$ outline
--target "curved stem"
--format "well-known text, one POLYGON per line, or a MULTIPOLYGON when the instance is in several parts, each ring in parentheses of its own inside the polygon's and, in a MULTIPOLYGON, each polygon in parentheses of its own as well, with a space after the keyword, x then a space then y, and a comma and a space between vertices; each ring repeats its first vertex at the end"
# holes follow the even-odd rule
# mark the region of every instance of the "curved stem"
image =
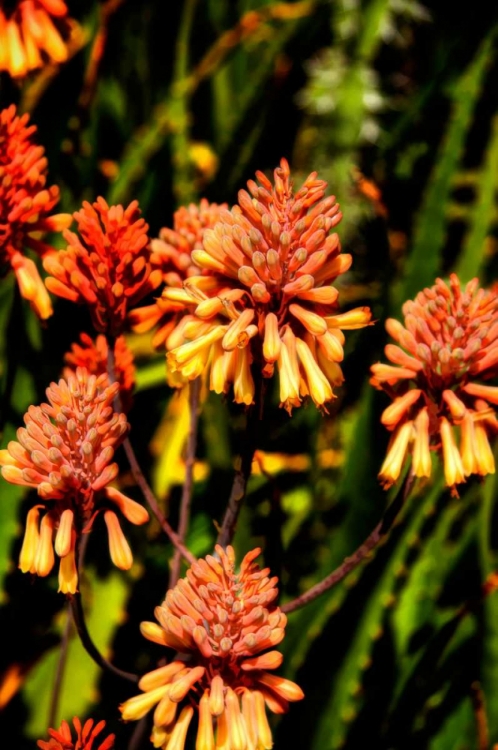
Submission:
MULTIPOLYGON (((193 486, 193 475, 195 460, 195 456, 197 441, 197 434, 199 411, 199 398, 201 386, 201 378, 199 377, 189 383, 189 393, 190 421, 185 460, 185 478, 182 491, 179 520, 178 528, 177 532, 181 542, 184 542, 188 529, 190 517, 191 509, 193 486)), ((169 588, 173 587, 180 577, 181 557, 181 551, 176 548, 172 562, 169 583, 169 588)))
POLYGON ((251 473, 252 463, 257 446, 258 434, 258 427, 262 417, 262 413, 264 397, 264 382, 262 377, 256 391, 256 401, 250 408, 247 415, 246 429, 244 435, 243 446, 235 473, 227 506, 221 527, 218 534, 217 543, 224 548, 230 543, 234 535, 238 518, 246 492, 247 484, 251 473))
POLYGON ((367 558, 369 554, 388 534, 405 502, 413 485, 414 478, 412 474, 408 473, 395 499, 387 509, 382 519, 367 538, 353 554, 345 559, 342 564, 323 579, 308 590, 293 600, 283 605, 280 609, 285 613, 289 613, 309 603, 332 588, 345 578, 348 574, 367 558))
POLYGON ((125 680, 135 683, 140 679, 138 675, 121 670, 105 659, 94 643, 89 633, 85 620, 81 596, 78 592, 69 596, 69 600, 74 622, 82 644, 89 655, 95 662, 98 665, 105 670, 125 680))

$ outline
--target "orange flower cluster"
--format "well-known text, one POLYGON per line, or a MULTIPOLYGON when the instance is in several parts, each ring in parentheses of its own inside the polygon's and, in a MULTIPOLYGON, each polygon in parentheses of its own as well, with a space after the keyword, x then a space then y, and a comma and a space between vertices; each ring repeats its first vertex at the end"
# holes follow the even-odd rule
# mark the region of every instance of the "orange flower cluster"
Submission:
MULTIPOLYGON (((55 186, 46 187, 47 173, 47 162, 43 147, 35 145, 32 140, 37 127, 29 124, 29 115, 17 116, 15 105, 0 111, 0 265, 13 268, 22 296, 28 300, 39 317, 45 319, 53 313, 49 296, 34 262, 23 254, 24 247, 32 249, 42 256, 54 249, 40 241, 40 235, 50 231, 59 231, 69 226, 72 220, 69 214, 49 215, 59 200, 59 188, 55 186)), ((2 47, 0 30, 0 51, 2 47)))
MULTIPOLYGON (((95 340, 85 333, 80 333, 80 343, 73 343, 70 351, 63 356, 67 366, 63 369, 63 376, 66 380, 71 373, 75 373, 78 367, 86 368, 90 374, 100 375, 108 373, 108 359, 109 349, 106 337, 102 334, 97 336, 95 340)), ((132 394, 135 383, 135 369, 133 355, 126 343, 124 336, 120 336, 115 340, 114 351, 114 360, 115 378, 118 383, 122 409, 126 414, 132 406, 132 394)))
POLYGON ((13 0, 13 2, 4 3, 0 7, 0 71, 5 70, 13 77, 22 77, 31 71, 42 66, 46 60, 57 63, 65 62, 68 57, 68 49, 66 41, 71 28, 76 26, 68 17, 68 10, 64 0, 13 0))
POLYGON ((388 344, 385 349, 386 356, 393 364, 373 364, 371 382, 376 388, 385 390, 394 401, 383 413, 381 421, 393 434, 379 477, 387 488, 398 479, 407 455, 412 454, 412 474, 418 477, 429 477, 431 473, 431 450, 442 452, 446 484, 452 487, 465 481, 469 475, 495 473, 495 464, 488 437, 496 435, 498 427, 494 406, 498 404, 498 388, 480 383, 498 375, 498 293, 480 288, 477 278, 470 281, 462 291, 457 275, 452 274, 448 285, 441 279, 403 306, 404 325, 392 318, 386 321, 387 331, 398 345, 388 344))
POLYGON ((100 332, 116 336, 121 335, 129 309, 160 284, 161 274, 159 268, 151 272, 147 232, 149 227, 139 215, 138 201, 134 201, 125 209, 120 205, 109 207, 104 198, 100 197, 92 205, 85 201, 81 210, 74 214, 82 240, 74 233, 67 231, 63 234, 69 244, 66 250, 45 259, 44 268, 50 275, 46 281, 47 288, 53 293, 68 300, 88 304, 94 327, 100 332))
POLYGON ((124 720, 138 720, 155 706, 153 731, 151 739, 155 747, 172 750, 183 750, 188 729, 196 708, 198 712, 197 750, 271 748, 273 744, 265 706, 275 713, 287 712, 289 702, 303 699, 303 693, 295 683, 267 672, 280 667, 283 657, 279 652, 271 649, 283 640, 287 618, 274 603, 277 596, 276 577, 269 578, 269 569, 261 570, 254 560, 262 550, 256 548, 244 557, 238 574, 234 573, 235 559, 233 548, 228 547, 226 552, 218 545, 216 550, 219 560, 210 555, 192 565, 187 574, 167 595, 162 605, 156 608, 155 614, 159 624, 144 621, 141 626, 142 634, 149 640, 174 649, 184 656, 143 676, 138 684, 143 693, 126 701, 120 708, 124 720))
POLYGON ((107 375, 96 376, 79 367, 75 374, 50 385, 47 391, 48 403, 30 407, 24 418, 26 427, 17 431, 18 441, 12 441, 0 453, 1 474, 10 483, 36 488, 41 501, 29 511, 19 564, 22 571, 47 576, 55 565, 54 549, 61 561, 59 571, 59 590, 65 593, 76 593, 78 582, 75 554, 78 536, 91 530, 96 515, 102 511, 108 532, 111 559, 120 569, 130 569, 132 562, 132 553, 121 529, 117 515, 109 508, 116 506, 131 523, 139 525, 148 521, 148 513, 142 506, 108 485, 118 475, 118 465, 110 461, 128 429, 126 417, 113 411, 112 404, 120 385, 116 383, 109 385, 107 375), (46 511, 40 521, 40 510, 46 511))
POLYGON ((94 742, 105 726, 105 721, 101 721, 94 725, 93 719, 88 719, 82 727, 79 717, 73 717, 73 725, 76 731, 76 741, 73 740, 71 730, 67 722, 63 720, 59 730, 49 729, 48 732, 51 739, 47 741, 41 740, 37 741, 37 746, 42 750, 111 750, 114 746, 115 734, 110 734, 98 747, 94 746, 94 742))
MULTIPOLYGON (((206 199, 202 199, 199 205, 191 204, 187 207, 181 207, 175 213, 173 219, 173 229, 161 228, 159 238, 151 240, 151 266, 161 269, 163 282, 170 287, 181 288, 185 280, 202 272, 192 261, 192 251, 202 248, 202 240, 205 230, 214 226, 219 220, 221 211, 227 208, 226 204, 210 204, 206 199)), ((158 329, 151 344, 157 348, 165 344, 169 335, 178 323, 178 314, 184 312, 184 304, 160 296, 152 305, 130 311, 130 321, 134 330, 139 333, 148 331, 157 325, 158 329)))
POLYGON ((183 305, 186 313, 168 338, 168 363, 171 370, 193 380, 210 365, 210 388, 218 393, 227 392, 233 384, 235 402, 249 404, 253 403, 255 387, 251 367, 253 363, 269 379, 277 365, 280 381, 280 403, 290 412, 308 395, 321 408, 334 397, 333 387, 344 381, 339 363, 343 358, 344 329, 361 328, 370 322, 369 308, 359 308, 343 314, 337 312, 338 291, 332 283, 351 266, 352 256, 341 253, 338 235, 330 233, 342 216, 333 196, 325 198, 326 183, 311 173, 297 192, 293 192, 288 162, 283 158, 274 175, 274 186, 261 172, 256 173, 259 183, 248 181, 249 192, 239 191, 239 203, 231 211, 223 210, 215 227, 204 232, 203 248, 192 250, 192 261, 202 270, 202 274, 188 278, 181 289, 170 286, 163 291, 163 299, 183 305))

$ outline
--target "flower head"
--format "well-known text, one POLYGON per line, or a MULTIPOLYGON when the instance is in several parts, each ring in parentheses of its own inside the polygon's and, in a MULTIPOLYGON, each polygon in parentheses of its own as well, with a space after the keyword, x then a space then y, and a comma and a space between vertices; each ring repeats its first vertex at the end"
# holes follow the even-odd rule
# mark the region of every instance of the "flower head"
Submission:
MULTIPOLYGON (((202 249, 202 240, 205 230, 214 226, 219 220, 221 211, 227 208, 226 204, 210 204, 206 199, 202 199, 199 205, 191 204, 187 207, 181 207, 173 215, 173 229, 161 228, 159 238, 151 240, 151 265, 161 270, 162 280, 168 287, 181 288, 185 280, 194 275, 198 275, 202 272, 192 259, 192 250, 202 249)), ((135 331, 141 333, 158 326, 152 342, 155 348, 163 345, 185 310, 184 304, 160 296, 152 305, 133 310, 130 314, 130 320, 135 331)))
POLYGON ((185 577, 168 593, 162 605, 156 608, 155 615, 160 624, 145 621, 141 626, 142 634, 149 640, 176 650, 180 654, 174 661, 143 676, 138 684, 143 693, 130 699, 120 706, 123 718, 129 720, 139 719, 155 706, 152 740, 155 747, 183 750, 186 734, 195 710, 198 714, 197 749, 214 750, 215 746, 233 750, 241 748, 271 748, 273 743, 264 705, 275 713, 287 712, 289 701, 302 700, 303 694, 297 684, 269 672, 282 664, 282 655, 273 649, 284 637, 286 617, 275 604, 277 578, 269 578, 269 569, 261 570, 254 560, 262 550, 256 548, 244 557, 239 574, 235 574, 235 558, 233 548, 228 547, 226 552, 218 545, 216 549, 219 560, 210 555, 193 564, 185 577))
MULTIPOLYGON (((22 296, 28 300, 37 314, 44 320, 53 313, 49 296, 34 262, 23 254, 24 248, 30 248, 42 256, 54 249, 40 241, 40 236, 47 232, 64 229, 72 222, 69 214, 50 215, 59 200, 59 190, 57 186, 46 187, 47 175, 47 162, 43 147, 35 145, 32 139, 37 127, 29 124, 29 115, 17 116, 15 105, 0 111, 0 267, 10 268, 14 271, 22 296)), ((2 46, 0 30, 0 51, 2 46)))
POLYGON ((77 589, 78 577, 74 561, 78 536, 91 530, 96 514, 103 512, 108 531, 111 560, 121 569, 130 569, 132 562, 131 551, 121 529, 117 515, 113 509, 115 505, 132 524, 142 524, 148 520, 148 513, 142 506, 108 485, 118 474, 118 465, 111 462, 115 451, 129 429, 125 416, 114 412, 112 404, 120 385, 109 384, 107 375, 94 376, 83 368, 77 368, 76 373, 51 384, 47 390, 48 403, 30 407, 24 418, 26 427, 17 431, 18 441, 12 441, 0 453, 1 474, 10 483, 36 488, 41 501, 29 511, 19 565, 22 571, 47 576, 55 565, 54 550, 61 559, 59 574, 59 591, 73 594, 77 589))
POLYGON ((50 274, 46 281, 47 288, 56 295, 78 303, 86 303, 89 307, 93 324, 97 331, 117 336, 122 332, 128 311, 160 282, 161 274, 159 270, 151 271, 147 232, 148 226, 139 215, 138 202, 134 201, 125 209, 120 205, 110 207, 101 196, 94 204, 84 202, 82 209, 74 214, 81 238, 67 230, 64 235, 69 247, 44 260, 45 270, 50 274))
MULTIPOLYGON (((87 333, 80 333, 80 343, 73 343, 70 351, 63 356, 66 366, 63 371, 63 376, 66 380, 70 373, 75 373, 78 367, 86 368, 90 374, 100 375, 108 373, 108 358, 109 350, 106 337, 100 333, 94 340, 87 333)), ((114 352, 114 361, 115 377, 119 385, 119 392, 123 411, 127 413, 131 407, 133 390, 135 385, 135 369, 133 355, 128 347, 124 336, 120 336, 115 339, 114 352)))
POLYGON ((343 314, 338 313, 338 290, 331 284, 351 266, 352 256, 342 254, 337 233, 329 234, 342 217, 334 196, 324 197, 327 184, 312 173, 297 192, 293 191, 288 163, 284 158, 274 174, 274 186, 261 172, 257 173, 258 182, 248 181, 249 192, 239 191, 239 204, 221 212, 219 223, 204 232, 203 248, 192 250, 192 260, 204 273, 185 280, 183 289, 165 288, 162 298, 182 304, 188 311, 167 340, 169 367, 193 379, 210 363, 210 388, 218 393, 225 392, 233 385, 236 402, 250 404, 254 396, 254 383, 251 368, 252 363, 269 379, 277 365, 280 381, 280 402, 289 412, 309 395, 317 406, 322 407, 334 397, 333 388, 344 380, 339 364, 343 357, 344 329, 361 328, 370 322, 369 308, 359 308, 343 314))
POLYGON ((418 477, 429 477, 431 473, 431 450, 442 453, 446 484, 452 487, 464 481, 471 474, 485 475, 496 471, 488 436, 498 433, 498 426, 494 406, 498 404, 498 388, 478 382, 498 375, 498 293, 479 288, 478 280, 473 278, 462 291, 458 277, 452 273, 448 284, 437 278, 435 285, 419 293, 414 301, 407 301, 403 307, 404 325, 392 318, 386 321, 387 331, 397 343, 386 345, 385 354, 392 364, 379 363, 372 366, 371 382, 376 388, 384 390, 393 398, 393 402, 383 413, 381 421, 393 433, 386 458, 378 476, 387 488, 396 481, 409 453, 412 457, 412 473, 418 477))
POLYGON ((64 720, 58 730, 49 729, 50 740, 46 741, 40 740, 36 743, 41 750, 109 750, 114 747, 115 734, 111 734, 98 745, 94 744, 97 737, 105 727, 105 721, 101 721, 94 725, 93 719, 88 719, 82 727, 79 718, 73 717, 73 725, 76 732, 76 740, 73 741, 71 730, 67 722, 64 720))
POLYGON ((75 21, 68 18, 67 6, 63 0, 14 0, 0 5, 0 71, 5 70, 13 77, 23 77, 32 70, 39 68, 46 62, 62 63, 66 61, 69 54, 67 40, 76 27, 75 21))

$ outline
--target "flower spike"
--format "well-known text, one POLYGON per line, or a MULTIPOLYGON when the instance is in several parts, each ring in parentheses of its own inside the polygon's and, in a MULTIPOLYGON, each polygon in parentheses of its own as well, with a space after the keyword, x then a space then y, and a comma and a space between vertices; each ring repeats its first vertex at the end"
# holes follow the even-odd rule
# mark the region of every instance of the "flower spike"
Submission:
POLYGON ((11 441, 6 449, 0 451, 1 476, 11 483, 36 488, 41 501, 29 511, 19 564, 22 571, 44 576, 50 574, 55 562, 54 552, 60 559, 59 590, 65 593, 76 593, 78 578, 75 560, 78 538, 91 529, 97 513, 103 511, 108 530, 111 558, 118 567, 128 570, 132 563, 131 553, 114 510, 116 506, 131 523, 138 525, 148 521, 148 513, 142 506, 109 485, 118 475, 118 465, 111 462, 115 451, 126 435, 128 427, 125 415, 113 412, 113 402, 120 385, 116 383, 109 385, 107 374, 97 376, 82 368, 77 368, 75 373, 50 385, 47 391, 48 403, 30 407, 24 418, 26 427, 17 430, 18 441, 11 441))
POLYGON ((359 308, 343 315, 338 314, 338 291, 333 285, 337 277, 349 270, 353 258, 342 254, 338 235, 332 232, 343 217, 333 196, 325 197, 326 183, 312 173, 296 193, 293 189, 288 162, 283 158, 274 175, 274 184, 262 173, 248 183, 249 192, 240 190, 238 204, 230 211, 222 209, 217 225, 204 231, 202 247, 192 250, 192 261, 202 272, 185 279, 182 290, 167 286, 161 299, 183 307, 186 313, 166 339, 169 369, 191 379, 210 367, 210 389, 222 394, 233 387, 235 402, 249 404, 254 400, 253 368, 259 368, 263 377, 270 378, 277 369, 280 380, 280 403, 289 413, 309 395, 317 407, 322 408, 334 397, 333 388, 343 382, 339 361, 343 359, 344 328, 358 328, 370 324, 369 308, 359 308))
POLYGON ((392 433, 387 455, 378 476, 386 488, 395 483, 409 454, 412 460, 411 473, 418 477, 430 477, 432 468, 431 452, 437 452, 442 456, 446 484, 454 489, 472 474, 483 476, 496 470, 489 441, 498 431, 495 407, 498 403, 498 387, 481 383, 498 375, 498 295, 496 291, 479 288, 478 279, 472 279, 463 290, 456 274, 451 274, 448 284, 441 279, 403 306, 404 325, 392 318, 386 321, 386 329, 396 343, 386 345, 385 355, 392 364, 377 363, 372 366, 371 385, 391 395, 393 402, 382 414, 381 421, 392 433))
POLYGON ((159 624, 144 621, 141 626, 142 634, 150 640, 176 650, 180 654, 175 660, 144 675, 138 684, 143 692, 119 706, 124 720, 138 720, 154 708, 152 740, 154 747, 183 749, 194 710, 199 714, 196 747, 205 750, 221 747, 231 750, 242 748, 271 748, 273 744, 265 707, 276 713, 286 712, 289 702, 300 700, 305 696, 295 683, 270 673, 282 664, 282 655, 273 649, 284 639, 286 617, 275 603, 277 595, 277 579, 269 576, 269 569, 261 570, 255 561, 261 550, 257 548, 248 553, 242 561, 239 573, 235 573, 235 554, 233 548, 216 546, 218 559, 210 555, 194 563, 177 585, 168 592, 162 605, 156 608, 155 615, 159 624))

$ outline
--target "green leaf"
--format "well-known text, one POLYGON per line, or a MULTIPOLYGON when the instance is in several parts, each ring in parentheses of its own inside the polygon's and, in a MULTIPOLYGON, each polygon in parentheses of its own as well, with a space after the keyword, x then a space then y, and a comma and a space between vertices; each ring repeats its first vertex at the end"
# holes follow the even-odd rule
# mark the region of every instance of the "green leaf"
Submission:
POLYGON ((494 26, 482 42, 474 58, 459 80, 454 85, 451 97, 453 102, 450 120, 436 159, 415 224, 412 250, 407 260, 404 280, 398 304, 407 299, 412 299, 422 289, 433 284, 440 270, 440 257, 445 238, 447 220, 445 207, 448 203, 454 180, 460 165, 460 161, 466 138, 473 121, 474 111, 481 93, 484 76, 491 59, 496 30, 494 26))
MULTIPOLYGON (((112 661, 111 645, 116 628, 123 621, 123 614, 127 598, 128 586, 122 574, 114 572, 104 580, 98 578, 90 571, 85 571, 89 586, 82 586, 86 598, 90 601, 86 615, 88 630, 98 649, 106 658, 112 661)), ((67 660, 64 671, 60 705, 56 723, 57 727, 62 719, 71 720, 73 716, 84 717, 89 707, 95 703, 101 671, 86 652, 77 637, 73 635, 69 644, 67 660)), ((26 727, 26 732, 30 738, 42 738, 46 736, 52 689, 60 652, 58 647, 47 653, 32 671, 23 691, 23 695, 31 710, 26 727)), ((61 633, 65 625, 65 614, 58 625, 61 633)))

